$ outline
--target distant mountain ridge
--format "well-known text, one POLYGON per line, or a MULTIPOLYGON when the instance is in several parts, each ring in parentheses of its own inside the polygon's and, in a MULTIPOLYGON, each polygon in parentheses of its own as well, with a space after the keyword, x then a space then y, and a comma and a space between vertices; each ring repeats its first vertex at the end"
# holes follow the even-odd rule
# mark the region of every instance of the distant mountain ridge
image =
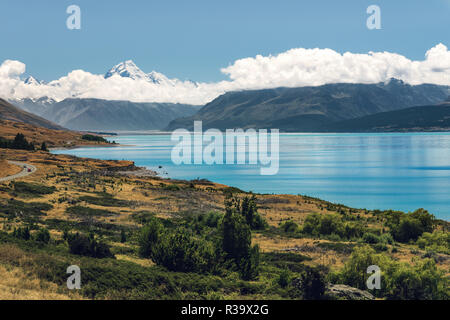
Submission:
POLYGON ((20 109, 5 100, 0 98, 0 120, 8 120, 17 122, 21 122, 35 126, 39 127, 43 127, 48 129, 59 130, 63 130, 64 128, 43 118, 30 113, 20 109))
POLYGON ((359 118, 332 123, 324 125, 320 131, 327 132, 418 132, 435 132, 450 131, 450 101, 442 103, 437 105, 421 106, 386 112, 379 113, 359 118))
POLYGON ((182 117, 190 116, 197 112, 201 107, 192 105, 165 103, 138 103, 127 101, 122 101, 95 99, 86 99, 72 98, 66 99, 60 102, 45 98, 35 100, 27 99, 13 102, 22 108, 54 122, 66 128, 73 130, 115 131, 130 130, 160 130, 165 128, 172 120, 182 117))
POLYGON ((328 124, 378 113, 392 111, 422 105, 434 105, 446 99, 450 93, 450 87, 430 84, 425 84, 412 86, 396 79, 392 79, 388 82, 375 84, 330 84, 316 87, 280 88, 248 91, 230 92, 224 94, 207 104, 193 116, 172 121, 166 129, 171 130, 178 128, 192 129, 194 120, 203 120, 203 128, 217 128, 223 130, 230 128, 277 128, 283 131, 318 131, 323 130, 323 126, 328 124))

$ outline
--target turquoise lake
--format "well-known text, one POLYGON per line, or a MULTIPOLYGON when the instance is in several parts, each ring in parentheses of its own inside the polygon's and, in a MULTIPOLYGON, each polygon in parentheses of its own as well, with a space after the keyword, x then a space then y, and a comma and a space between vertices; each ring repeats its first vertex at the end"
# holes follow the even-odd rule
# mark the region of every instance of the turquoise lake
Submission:
POLYGON ((163 176, 180 179, 190 179, 203 178, 249 191, 261 193, 277 193, 302 194, 358 208, 379 209, 392 209, 406 211, 424 208, 442 219, 450 220, 450 133, 372 133, 370 134, 280 134, 279 172, 275 175, 260 175, 260 165, 175 165, 171 160, 171 151, 176 142, 172 142, 169 135, 128 135, 118 136, 111 139, 125 146, 110 148, 83 148, 53 151, 56 153, 103 159, 132 160, 139 166, 145 166, 158 172, 163 176))

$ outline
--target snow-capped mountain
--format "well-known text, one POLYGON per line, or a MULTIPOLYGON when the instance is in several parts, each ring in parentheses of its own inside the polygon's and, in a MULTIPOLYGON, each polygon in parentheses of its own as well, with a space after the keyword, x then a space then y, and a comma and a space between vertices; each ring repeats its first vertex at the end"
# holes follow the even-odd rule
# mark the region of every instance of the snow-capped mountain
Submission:
POLYGON ((42 81, 37 80, 37 79, 32 76, 28 76, 23 82, 28 85, 40 85, 45 83, 42 81))
MULTIPOLYGON (((149 72, 151 73, 146 73, 139 68, 132 60, 128 60, 118 64, 109 70, 104 76, 105 80, 115 75, 117 75, 121 77, 128 78, 135 80, 144 80, 154 84, 174 86, 182 81, 175 79, 170 79, 163 74, 155 71, 149 72)), ((197 87, 197 83, 191 81, 187 81, 193 84, 197 87)))
POLYGON ((134 62, 132 60, 128 60, 126 61, 118 64, 112 68, 105 74, 104 78, 106 79, 116 75, 127 78, 130 78, 134 80, 149 80, 149 76, 136 66, 134 62))

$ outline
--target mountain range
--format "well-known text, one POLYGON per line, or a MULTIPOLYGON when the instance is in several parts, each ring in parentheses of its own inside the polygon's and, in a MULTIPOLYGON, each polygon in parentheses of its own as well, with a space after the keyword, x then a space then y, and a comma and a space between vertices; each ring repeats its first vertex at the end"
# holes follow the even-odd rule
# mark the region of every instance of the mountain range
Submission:
POLYGON ((85 99, 71 98, 58 102, 46 98, 42 98, 35 101, 28 99, 13 102, 25 110, 26 110, 58 124, 59 125, 68 129, 83 131, 95 131, 99 130, 106 131, 116 131, 128 130, 132 131, 143 130, 162 130, 173 120, 182 117, 191 116, 199 110, 200 106, 166 103, 138 103, 127 101, 115 101, 96 99, 85 99))
POLYGON ((299 132, 308 132, 321 131, 330 124, 383 112, 393 111, 421 105, 434 105, 445 100, 450 94, 450 87, 430 84, 410 85, 396 79, 392 79, 386 83, 370 84, 330 84, 316 87, 282 88, 233 92, 226 93, 207 104, 193 116, 173 120, 166 129, 171 130, 178 128, 192 129, 194 120, 203 120, 203 129, 214 128, 224 130, 228 128, 277 128, 282 131, 299 132))
MULTIPOLYGON (((388 116, 380 114, 418 106, 433 106, 445 100, 450 94, 450 87, 431 84, 410 85, 396 79, 375 84, 361 84, 343 83, 293 88, 281 88, 227 92, 203 106, 167 103, 147 103, 124 101, 80 98, 74 97, 59 101, 48 98, 12 100, 10 102, 29 112, 44 118, 61 126, 72 130, 107 131, 170 130, 181 128, 192 129, 195 120, 202 120, 204 129, 215 128, 224 130, 230 128, 276 128, 286 132, 320 132, 334 130, 339 131, 366 130, 356 122, 360 121, 372 129, 386 127, 384 122, 377 126, 374 122, 388 116), (379 113, 381 117, 368 117, 379 113)), ((178 79, 170 79, 164 75, 155 71, 146 73, 139 69, 133 61, 127 60, 116 65, 104 74, 104 78, 122 77, 164 86, 176 86, 178 79)), ((23 81, 28 85, 37 86, 46 84, 30 76, 23 81)), ((391 114, 401 124, 400 113, 391 114)), ((394 130, 396 124, 390 123, 389 130, 394 130)), ((437 116, 442 110, 437 109, 432 113, 437 116)), ((411 110, 412 114, 419 116, 418 110, 411 110)))

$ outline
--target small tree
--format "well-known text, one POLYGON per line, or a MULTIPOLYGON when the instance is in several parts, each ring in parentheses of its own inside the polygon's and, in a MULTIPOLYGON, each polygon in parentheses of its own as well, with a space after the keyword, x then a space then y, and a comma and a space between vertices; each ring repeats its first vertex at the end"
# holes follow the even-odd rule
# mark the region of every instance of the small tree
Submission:
POLYGON ((121 243, 125 243, 127 241, 126 234, 124 229, 122 229, 121 232, 121 243))
POLYGON ((226 212, 221 225, 222 245, 222 249, 225 254, 227 259, 233 259, 237 266, 238 266, 241 277, 246 280, 253 280, 259 275, 259 246, 251 247, 251 230, 246 220, 239 210, 239 201, 228 197, 225 202, 226 212))
POLYGON ((36 241, 41 242, 47 244, 49 243, 51 237, 50 234, 48 230, 44 228, 44 229, 39 230, 39 231, 36 235, 36 241))
POLYGON ((260 254, 260 250, 258 245, 255 245, 249 250, 248 254, 243 257, 240 262, 240 274, 242 279, 247 281, 254 280, 258 277, 259 273, 260 254))
POLYGON ((42 142, 41 147, 41 151, 49 152, 48 151, 48 150, 47 146, 45 142, 42 142))
POLYGON ((147 225, 142 228, 140 233, 139 240, 139 255, 142 257, 151 258, 154 252, 154 248, 160 239, 163 229, 161 222, 156 218, 151 218, 147 225))

